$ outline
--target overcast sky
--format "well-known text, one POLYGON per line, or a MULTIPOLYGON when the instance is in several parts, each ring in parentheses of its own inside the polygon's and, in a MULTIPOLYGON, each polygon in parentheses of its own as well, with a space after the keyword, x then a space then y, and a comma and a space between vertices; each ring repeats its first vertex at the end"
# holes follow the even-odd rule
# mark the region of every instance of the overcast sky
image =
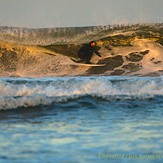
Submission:
POLYGON ((84 26, 101 25, 135 23, 148 23, 163 22, 163 0, 0 0, 0 26, 7 26, 30 27, 34 28, 39 27, 61 27, 84 26))

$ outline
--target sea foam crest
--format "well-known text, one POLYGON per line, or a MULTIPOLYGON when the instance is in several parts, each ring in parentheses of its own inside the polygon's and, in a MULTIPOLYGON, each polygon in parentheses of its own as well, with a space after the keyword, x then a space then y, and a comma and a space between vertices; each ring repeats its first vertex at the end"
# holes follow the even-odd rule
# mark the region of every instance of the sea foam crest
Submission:
POLYGON ((119 78, 113 77, 73 77, 71 78, 54 78, 32 79, 17 79, 2 79, 0 82, 0 109, 9 109, 13 108, 34 106, 43 105, 50 105, 55 102, 65 102, 70 99, 74 99, 85 96, 98 97, 102 98, 106 100, 119 99, 125 99, 125 98, 129 99, 138 98, 145 99, 150 97, 161 96, 163 95, 163 77, 151 78, 140 78, 136 77, 127 78, 123 77, 119 78))

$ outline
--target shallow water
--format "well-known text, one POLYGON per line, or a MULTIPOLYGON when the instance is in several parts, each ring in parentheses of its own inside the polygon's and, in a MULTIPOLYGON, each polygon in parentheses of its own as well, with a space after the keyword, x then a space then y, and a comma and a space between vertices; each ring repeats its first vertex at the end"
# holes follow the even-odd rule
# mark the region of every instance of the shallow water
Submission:
POLYGON ((34 78, 1 78, 0 85, 1 85, 0 104, 0 161, 3 162, 91 162, 152 162, 163 162, 163 121, 162 117, 163 113, 163 77, 152 78, 124 77, 74 77, 72 78, 42 78, 38 79, 34 78), (149 156, 143 159, 143 155, 149 156), (156 157, 153 161, 152 156, 156 157), (114 159, 113 155, 117 156, 114 159), (111 158, 108 157, 112 154, 111 158), (137 156, 140 158, 135 158, 137 156))

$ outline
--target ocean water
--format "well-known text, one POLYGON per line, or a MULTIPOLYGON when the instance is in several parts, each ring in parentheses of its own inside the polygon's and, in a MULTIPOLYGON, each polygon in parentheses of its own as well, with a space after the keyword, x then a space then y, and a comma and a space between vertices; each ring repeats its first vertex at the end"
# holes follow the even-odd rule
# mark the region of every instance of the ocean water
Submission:
POLYGON ((0 162, 82 162, 122 162, 126 163, 133 162, 162 162, 163 160, 163 94, 163 77, 140 77, 100 76, 96 76, 82 77, 55 77, 33 78, 19 78, 12 77, 4 78, 0 78, 0 162))
MULTIPOLYGON (((0 27, 0 77, 32 77, 36 78, 41 77, 47 77, 84 76, 115 76, 119 75, 124 76, 159 76, 163 75, 163 33, 163 23, 159 23, 157 24, 139 24, 124 26, 126 25, 108 26, 81 27, 61 28, 39 28, 33 29, 29 28, 7 27, 0 27), (80 66, 72 61, 71 58, 75 59, 79 59, 77 54, 79 50, 84 44, 88 43, 93 40, 95 40, 97 44, 96 48, 105 59, 105 67, 92 67, 80 66)), ((91 60, 92 63, 103 63, 98 56, 94 55, 91 60)))
MULTIPOLYGON (((54 162, 62 163, 105 162, 127 163, 134 162, 150 163, 154 162, 163 163, 163 157, 163 63, 163 23, 155 24, 142 24, 107 26, 83 27, 59 28, 42 28, 38 29, 11 27, 0 27, 0 163, 36 163, 45 162, 49 163, 54 162), (105 58, 103 67, 97 67, 81 66, 71 60, 71 58, 78 59, 77 53, 81 46, 95 39, 97 45, 96 50, 105 58)), ((90 61, 93 63, 103 63, 95 54, 90 61)))

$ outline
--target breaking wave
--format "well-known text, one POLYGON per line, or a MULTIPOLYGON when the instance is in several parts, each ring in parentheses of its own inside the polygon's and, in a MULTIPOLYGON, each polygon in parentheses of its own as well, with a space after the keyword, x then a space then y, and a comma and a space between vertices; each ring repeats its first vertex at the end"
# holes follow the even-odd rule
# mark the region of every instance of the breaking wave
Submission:
POLYGON ((9 109, 23 107, 32 107, 42 105, 51 105, 57 102, 66 102, 69 100, 76 99, 87 96, 94 98, 101 98, 105 100, 122 100, 145 99, 152 99, 158 96, 163 97, 163 77, 157 77, 153 78, 149 77, 147 78, 132 77, 128 78, 124 77, 104 77, 82 77, 60 78, 44 78, 40 79, 34 78, 2 78, 0 81, 0 109, 9 109))
MULTIPOLYGON (((82 75, 86 76, 91 75, 112 75, 135 76, 158 76, 163 75, 163 62, 162 64, 163 56, 163 23, 159 24, 138 24, 125 26, 121 25, 111 26, 80 27, 62 28, 55 28, 35 29, 11 27, 0 27, 0 77, 35 77, 58 76, 77 76, 82 75), (102 67, 89 67, 74 65, 74 62, 70 58, 77 58, 78 51, 83 44, 87 43, 92 40, 95 40, 100 53, 105 59, 106 66, 102 67)), ((90 62, 97 63, 101 63, 98 57, 94 56, 90 62)))
POLYGON ((162 22, 157 24, 146 24, 124 25, 116 25, 100 26, 84 27, 50 28, 35 28, 37 29, 31 28, 9 27, 0 27, 0 41, 10 43, 25 45, 38 45, 42 46, 53 45, 61 45, 72 44, 79 45, 81 44, 90 42, 92 40, 100 41, 108 43, 108 42, 113 45, 129 45, 131 41, 135 39, 135 37, 138 38, 145 38, 153 40, 158 42, 162 44, 162 38, 163 26, 162 22))

